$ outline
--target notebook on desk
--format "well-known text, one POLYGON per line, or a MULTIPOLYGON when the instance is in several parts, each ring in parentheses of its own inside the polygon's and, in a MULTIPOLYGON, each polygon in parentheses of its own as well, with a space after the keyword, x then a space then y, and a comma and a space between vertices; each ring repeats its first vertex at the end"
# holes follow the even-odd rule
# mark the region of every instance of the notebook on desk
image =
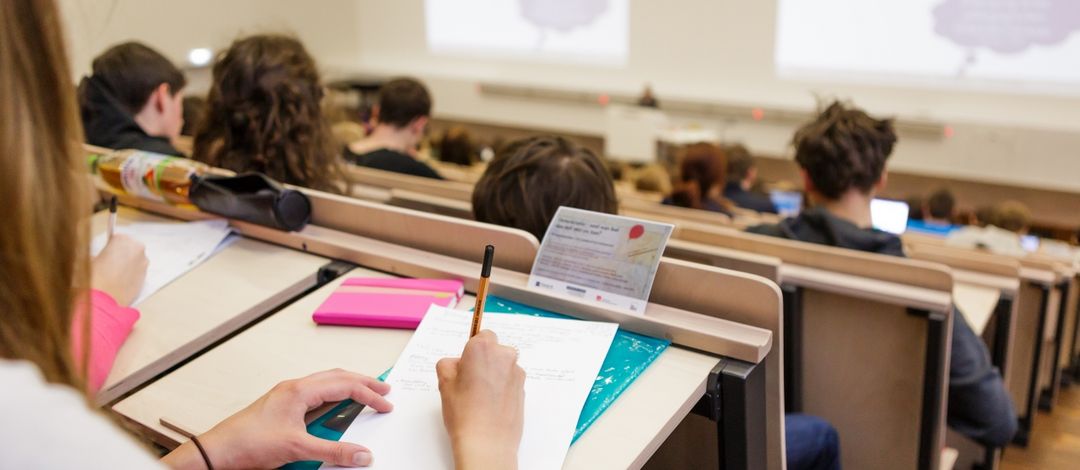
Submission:
MULTIPOLYGON (((591 390, 580 413, 573 439, 575 443, 584 433, 616 400, 663 352, 671 344, 668 340, 641 335, 620 328, 616 333, 591 390)), ((350 400, 346 400, 308 425, 308 432, 318 437, 331 440, 339 440, 346 429, 363 407, 350 400)), ((489 295, 485 312, 507 313, 564 318, 571 317, 489 295)), ((295 462, 282 468, 288 470, 306 470, 319 468, 320 462, 295 462)), ((390 371, 386 371, 378 379, 383 380, 390 371)))
POLYGON ((388 278, 348 278, 315 311, 312 317, 317 324, 415 329, 431 305, 453 308, 464 294, 463 282, 456 280, 388 278))

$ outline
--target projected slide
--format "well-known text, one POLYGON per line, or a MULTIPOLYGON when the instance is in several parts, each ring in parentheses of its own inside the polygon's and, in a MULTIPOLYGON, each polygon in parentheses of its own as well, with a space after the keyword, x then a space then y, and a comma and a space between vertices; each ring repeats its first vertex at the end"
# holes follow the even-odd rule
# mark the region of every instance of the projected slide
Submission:
POLYGON ((425 0, 427 48, 434 53, 466 56, 612 65, 623 65, 627 60, 629 44, 629 0, 425 0))
POLYGON ((989 90, 1080 93, 1080 0, 779 0, 775 62, 779 76, 794 78, 813 78, 937 86, 961 86, 989 90))

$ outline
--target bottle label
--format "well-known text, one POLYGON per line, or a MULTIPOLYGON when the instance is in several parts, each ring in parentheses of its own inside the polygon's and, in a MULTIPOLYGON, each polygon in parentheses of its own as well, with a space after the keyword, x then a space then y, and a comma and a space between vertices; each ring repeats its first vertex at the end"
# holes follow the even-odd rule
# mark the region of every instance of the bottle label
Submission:
POLYGON ((120 166, 121 181, 125 192, 144 198, 159 201, 165 201, 158 189, 158 181, 161 171, 173 157, 144 152, 131 153, 120 166))

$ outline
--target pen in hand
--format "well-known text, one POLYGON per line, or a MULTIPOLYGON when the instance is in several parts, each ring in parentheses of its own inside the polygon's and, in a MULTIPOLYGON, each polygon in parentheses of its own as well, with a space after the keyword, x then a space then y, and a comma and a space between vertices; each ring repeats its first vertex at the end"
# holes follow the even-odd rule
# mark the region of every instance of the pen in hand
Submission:
POLYGON ((110 242, 114 234, 117 217, 117 196, 112 196, 110 200, 109 207, 109 215, 107 227, 107 243, 110 242))
POLYGON ((490 275, 494 253, 494 245, 486 245, 479 285, 476 294, 476 303, 474 309, 470 333, 470 338, 479 333, 488 289, 490 275))

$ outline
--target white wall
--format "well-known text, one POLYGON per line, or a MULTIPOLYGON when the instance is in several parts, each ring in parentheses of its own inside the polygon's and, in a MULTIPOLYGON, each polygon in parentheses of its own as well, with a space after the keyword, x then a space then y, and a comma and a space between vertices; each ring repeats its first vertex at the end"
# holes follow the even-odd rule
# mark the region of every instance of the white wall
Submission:
MULTIPOLYGON (((651 82, 660 100, 676 98, 809 110, 816 106, 815 96, 850 98, 873 113, 939 121, 956 129, 952 139, 903 138, 892 165, 905 171, 1005 183, 1080 191, 1080 98, 1058 98, 1045 95, 1014 95, 785 81, 776 78, 772 69, 776 0, 631 0, 630 59, 624 68, 591 67, 440 57, 426 52, 423 0, 333 0, 307 1, 201 0, 182 2, 118 0, 109 24, 101 25, 109 2, 86 0, 62 0, 70 27, 74 64, 87 64, 96 52, 118 39, 142 39, 179 60, 188 48, 205 45, 221 47, 239 33, 283 29, 297 32, 324 66, 334 70, 416 75, 427 80, 436 97, 435 112, 440 116, 581 133, 602 134, 605 114, 599 107, 529 102, 479 95, 475 83, 483 81, 619 93, 636 93, 644 82, 651 82)), ((702 125, 719 128, 726 137, 745 140, 755 151, 784 155, 793 125, 745 120, 727 123, 702 121, 702 125)))
MULTIPOLYGON (((788 81, 777 79, 772 68, 776 1, 700 0, 632 1, 630 58, 626 68, 595 68, 440 57, 427 53, 424 33, 423 0, 361 1, 359 10, 359 57, 348 66, 391 73, 413 73, 430 80, 437 97, 437 113, 447 116, 600 134, 604 129, 603 112, 596 108, 550 104, 544 105, 480 96, 472 83, 478 80, 635 94, 645 82, 651 82, 659 98, 689 98, 726 103, 813 109, 817 96, 849 98, 875 113, 938 121, 952 126, 956 133, 952 139, 905 138, 898 147, 892 167, 905 171, 1015 184, 1080 191, 1080 99, 1035 95, 1013 95, 788 81)), ((757 151, 786 155, 792 125, 754 122, 749 119, 733 123, 700 122, 721 129, 725 136, 744 140, 757 151)))
POLYGON ((128 40, 138 40, 150 45, 178 63, 185 64, 188 50, 198 47, 208 47, 218 50, 226 48, 232 40, 245 35, 257 33, 285 33, 297 35, 320 61, 347 62, 357 57, 359 40, 355 21, 358 4, 351 0, 320 0, 316 2, 284 0, 59 0, 66 28, 69 58, 76 77, 88 73, 92 59, 111 45, 128 40))

